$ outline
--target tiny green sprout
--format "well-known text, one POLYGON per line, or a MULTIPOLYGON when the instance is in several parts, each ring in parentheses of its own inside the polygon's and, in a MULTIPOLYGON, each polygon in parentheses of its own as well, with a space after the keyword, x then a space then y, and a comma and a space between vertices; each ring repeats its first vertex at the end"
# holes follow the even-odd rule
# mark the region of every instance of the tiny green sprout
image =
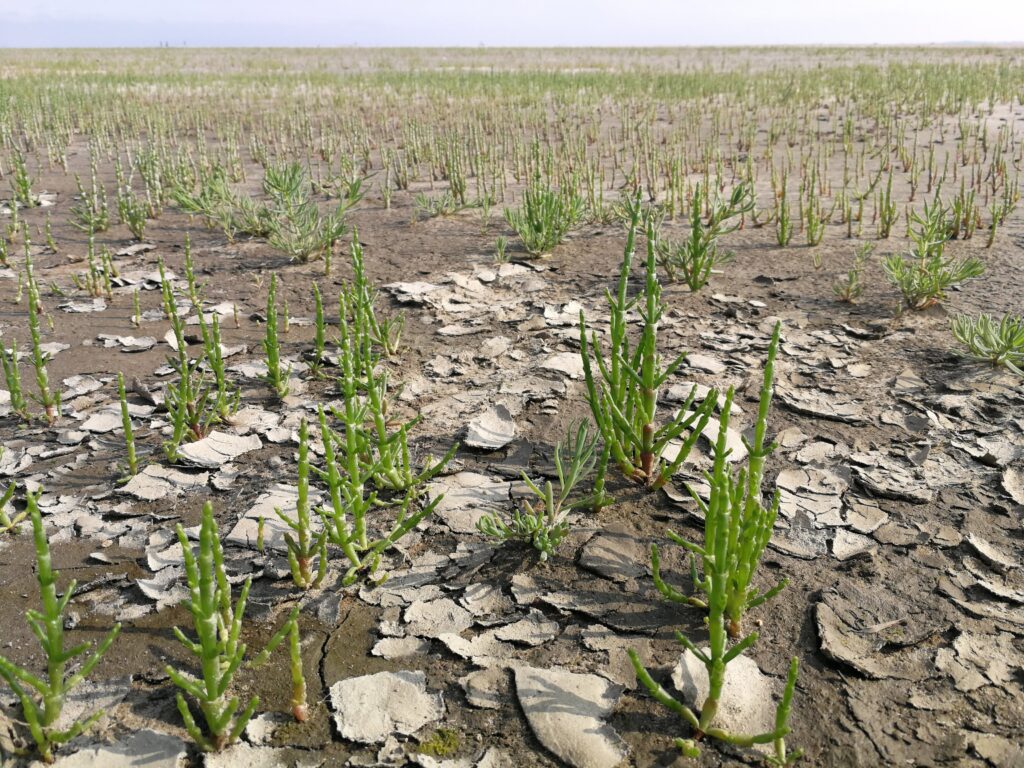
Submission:
POLYGON ((123 373, 119 372, 117 376, 118 391, 122 420, 123 431, 126 445, 127 465, 129 477, 138 474, 138 466, 134 436, 124 383, 123 373))
POLYGON ((280 356, 280 346, 278 336, 278 313, 276 297, 277 291, 277 276, 273 273, 268 293, 266 319, 266 332, 263 344, 266 355, 267 372, 266 377, 267 382, 279 397, 284 398, 288 393, 291 368, 282 371, 280 356))

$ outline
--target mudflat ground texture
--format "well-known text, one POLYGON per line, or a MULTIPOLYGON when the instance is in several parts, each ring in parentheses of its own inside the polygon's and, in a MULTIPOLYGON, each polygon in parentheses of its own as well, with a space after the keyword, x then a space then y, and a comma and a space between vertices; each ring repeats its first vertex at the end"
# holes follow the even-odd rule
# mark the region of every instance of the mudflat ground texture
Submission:
MULTIPOLYGON (((752 586, 786 588, 742 617, 757 639, 728 665, 716 725, 740 733, 771 732, 792 657, 800 660, 785 744, 807 767, 1024 766, 1024 379, 1011 368, 973 359, 950 331, 954 318, 1024 312, 1024 221, 1017 206, 1024 155, 1024 52, 1018 49, 911 49, 6 51, 0 61, 0 334, 8 371, 0 399, 0 494, 10 486, 0 536, 0 656, 39 676, 48 662, 24 613, 42 609, 29 500, 36 499, 61 594, 78 582, 61 620, 66 646, 100 640, 119 621, 120 635, 64 702, 64 727, 102 707, 104 715, 53 753, 58 766, 417 766, 455 768, 763 765, 778 754, 775 744, 740 746, 705 735, 694 758, 673 745, 695 730, 637 680, 630 649, 664 691, 699 713, 708 677, 675 637, 709 646, 708 610, 664 597, 653 579, 650 544, 658 544, 661 577, 679 596, 698 598, 688 553, 665 533, 704 543, 707 483, 723 413, 715 409, 687 457, 660 488, 627 477, 613 457, 607 469, 608 504, 571 507, 564 537, 548 558, 528 541, 501 541, 478 530, 482 516, 511 522, 549 479, 559 491, 554 449, 580 421, 594 427, 580 341, 580 313, 606 356, 632 205, 643 207, 627 281, 626 335, 635 348, 644 329, 647 240, 655 250, 663 309, 656 335, 662 365, 688 354, 659 387, 655 424, 669 422, 697 384, 695 401, 735 388, 727 435, 734 470, 748 466, 771 334, 780 323, 761 505, 779 509, 752 586), (309 717, 294 719, 288 638, 258 667, 242 664, 224 696, 260 702, 234 744, 205 752, 186 728, 167 666, 200 676, 200 661, 173 634, 195 639, 179 525, 194 548, 205 503, 211 503, 223 547, 223 573, 236 598, 251 579, 241 636, 252 660, 295 610, 309 717), (349 431, 365 442, 354 464, 365 467, 404 438, 412 480, 399 489, 367 468, 369 539, 391 534, 397 515, 429 514, 356 569, 337 534, 312 547, 313 586, 295 585, 283 519, 309 507, 311 537, 355 517, 351 499, 332 500, 324 435, 342 455, 349 431), (949 270, 976 258, 984 270, 917 307, 886 274, 885 259, 901 254, 912 269, 933 235, 949 270), (724 222, 708 284, 692 289, 670 256, 739 189, 747 208, 724 222), (514 213, 545 192, 569 210, 557 244, 532 247, 514 213), (362 371, 350 372, 357 304, 368 302, 394 344, 371 343, 362 371), (282 383, 268 384, 268 317, 276 313, 282 383), (196 389, 181 435, 173 429, 184 364, 196 389), (138 466, 130 472, 117 376, 121 373, 138 466), (54 405, 48 418, 33 355, 37 344, 54 405), (366 369, 388 401, 374 422, 366 369), (343 425, 347 407, 365 408, 360 428, 343 425)), ((18 696, 0 685, 0 762, 19 767, 40 758, 18 696)), ((197 700, 184 696, 201 734, 210 734, 197 700)), ((570 499, 591 493, 591 473, 570 499)))

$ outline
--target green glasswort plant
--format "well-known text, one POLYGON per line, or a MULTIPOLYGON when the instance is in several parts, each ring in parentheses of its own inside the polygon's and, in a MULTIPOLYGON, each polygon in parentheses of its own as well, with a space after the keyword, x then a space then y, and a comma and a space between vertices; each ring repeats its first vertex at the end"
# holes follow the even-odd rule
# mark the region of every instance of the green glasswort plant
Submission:
POLYGON ((124 437, 126 445, 127 467, 129 477, 136 475, 138 471, 138 466, 134 436, 124 383, 123 373, 119 372, 117 377, 118 391, 124 437))
POLYGON ((49 546, 37 502, 42 491, 33 492, 26 490, 27 511, 32 523, 42 611, 31 610, 27 612, 27 620, 47 660, 47 676, 42 678, 0 656, 0 674, 20 700, 24 716, 42 759, 46 762, 53 762, 53 748, 71 740, 92 726, 103 714, 102 710, 76 721, 66 730, 57 730, 55 726, 59 719, 68 693, 89 675, 119 634, 122 625, 116 624, 73 676, 67 677, 67 663, 91 650, 92 645, 86 642, 66 650, 64 645, 65 611, 75 591, 76 583, 73 579, 59 598, 56 587, 58 573, 53 570, 49 546), (39 695, 38 701, 30 694, 31 689, 39 695))
POLYGON ((703 546, 691 543, 671 531, 666 532, 669 538, 691 554, 691 570, 695 591, 705 592, 706 598, 682 595, 662 580, 657 545, 652 545, 652 571, 656 587, 667 599, 711 610, 711 601, 720 597, 728 635, 735 639, 741 635, 743 614, 777 595, 788 584, 785 580, 763 593, 752 586, 753 577, 772 534, 778 511, 779 498, 777 492, 769 506, 763 506, 762 485, 765 458, 775 449, 774 443, 765 444, 770 403, 773 395, 774 365, 780 341, 780 325, 777 324, 769 347, 753 440, 744 442, 748 455, 748 467, 735 475, 728 468, 727 432, 733 398, 732 389, 727 393, 720 413, 720 428, 714 452, 713 470, 706 477, 711 486, 710 500, 705 504, 695 492, 690 491, 705 518, 705 541, 703 546), (697 559, 702 563, 698 577, 697 559))
POLYGON ((222 548, 211 503, 207 502, 203 508, 197 557, 181 525, 177 525, 177 533, 182 549, 190 597, 183 606, 191 613, 198 641, 192 641, 176 626, 173 632, 182 645, 200 659, 201 676, 197 677, 168 665, 165 669, 174 684, 197 701, 207 727, 209 737, 200 730, 182 693, 176 695, 177 706, 189 734, 201 749, 208 751, 219 750, 234 742, 242 732, 258 706, 259 696, 252 696, 243 709, 238 698, 228 696, 228 689, 235 674, 244 661, 247 648, 240 638, 251 578, 246 579, 236 602, 232 606, 232 591, 224 564, 222 548))
MULTIPOLYGON (((656 422, 659 389, 683 363, 686 354, 681 354, 663 368, 657 349, 657 327, 664 310, 656 269, 655 225, 650 215, 643 214, 639 195, 627 206, 630 220, 616 296, 606 292, 610 308, 609 351, 603 355, 596 331, 589 341, 584 313, 580 311, 580 344, 589 404, 609 456, 615 461, 625 475, 654 488, 660 488, 684 461, 707 423, 717 398, 717 392, 712 391, 699 406, 695 406, 696 386, 674 417, 659 427, 656 422), (644 293, 631 299, 627 298, 627 287, 634 255, 635 239, 642 218, 646 219, 647 259, 644 293), (634 308, 638 309, 642 324, 640 343, 632 350, 627 334, 627 314, 634 308), (674 458, 663 462, 663 453, 689 429, 689 434, 682 441, 674 458), (594 362, 601 380, 595 375, 594 362)), ((596 490, 603 496, 603 480, 599 466, 596 490)))
POLYGON ((354 277, 351 285, 343 290, 340 298, 343 309, 342 314, 349 314, 357 340, 366 339, 383 352, 386 357, 393 357, 398 351, 405 322, 404 314, 400 313, 394 317, 382 319, 378 318, 375 308, 378 293, 373 290, 366 275, 362 247, 358 240, 358 232, 354 232, 351 248, 351 257, 354 277))
POLYGON ((40 306, 38 290, 30 274, 28 280, 28 317, 32 346, 32 360, 37 386, 39 392, 38 396, 33 396, 37 403, 43 407, 48 423, 52 426, 61 415, 61 394, 59 390, 55 392, 51 390, 46 365, 52 359, 50 355, 42 350, 39 316, 40 306))
POLYGON ((517 209, 505 209, 504 214, 508 223, 519 235, 528 253, 534 256, 545 255, 562 242, 566 235, 582 219, 585 208, 582 198, 573 190, 552 190, 543 185, 538 173, 525 191, 521 206, 517 209))
POLYGON ((279 397, 284 398, 288 393, 291 367, 282 372, 280 357, 280 349, 278 337, 278 313, 276 300, 277 284, 277 276, 273 273, 268 292, 266 319, 266 332, 263 344, 266 355, 267 372, 266 377, 267 382, 279 397))
POLYGON ((329 542, 341 549, 350 564, 342 583, 348 587, 363 573, 372 577, 378 568, 381 556, 406 534, 433 512, 443 495, 420 507, 418 488, 408 490, 399 502, 391 505, 396 511, 387 533, 371 540, 368 525, 368 513, 384 504, 375 491, 368 491, 367 485, 379 470, 379 464, 365 464, 362 457, 366 454, 366 437, 361 428, 365 417, 365 408, 356 396, 354 380, 350 376, 344 385, 345 402, 344 411, 334 413, 344 424, 344 433, 340 436, 330 428, 323 410, 318 409, 321 433, 324 446, 324 470, 313 470, 328 487, 328 503, 318 508, 329 542))
POLYGON ((675 639, 705 666, 709 679, 709 692, 698 715, 655 682, 632 649, 628 652, 638 678, 656 700, 681 717, 695 732, 692 739, 675 739, 675 743, 688 757, 700 754, 695 742, 706 735, 742 747, 773 743, 773 753, 767 759, 772 766, 789 766, 799 758, 800 752, 787 753, 784 737, 789 733, 788 718, 798 670, 797 658, 792 659, 782 700, 777 704, 775 726, 770 732, 753 735, 737 735, 715 727, 714 723, 725 684, 728 664, 757 642, 757 631, 742 637, 741 618, 746 611, 763 603, 785 588, 785 581, 762 594, 750 584, 770 537, 778 509, 778 492, 768 508, 762 505, 761 488, 765 458, 774 450, 774 444, 765 445, 769 409, 773 391, 774 365, 779 345, 780 325, 776 325, 768 353, 753 440, 744 442, 749 454, 748 469, 734 473, 728 468, 727 430, 733 395, 730 389, 722 408, 719 434, 715 445, 713 471, 705 476, 710 484, 709 502, 705 503, 691 490, 705 518, 705 534, 703 546, 690 543, 669 531, 668 536, 691 553, 691 575, 695 589, 705 597, 687 596, 663 582, 657 547, 652 545, 652 570, 656 588, 672 602, 696 605, 707 611, 709 650, 703 651, 679 631, 675 639), (696 564, 698 557, 702 565, 699 577, 696 564), (729 647, 730 637, 738 641, 729 647))
POLYGON ((294 584, 303 589, 308 589, 318 587, 326 574, 327 563, 326 544, 326 530, 316 534, 311 527, 309 496, 309 447, 307 422, 303 419, 300 425, 299 435, 300 441, 299 448, 296 516, 293 520, 280 509, 275 507, 275 514, 295 533, 294 537, 289 533, 285 534, 288 559, 294 584), (318 558, 319 562, 317 570, 313 571, 313 558, 318 558))
POLYGON ((676 738, 673 743, 686 757, 699 758, 700 750, 696 743, 706 736, 738 747, 750 747, 761 744, 773 744, 773 752, 766 757, 766 762, 774 768, 785 768, 794 764, 802 755, 802 751, 787 752, 785 737, 792 731, 788 724, 798 671, 798 657, 791 658, 783 695, 777 706, 774 728, 768 732, 754 735, 734 734, 714 726, 714 722, 725 681, 727 664, 738 656, 757 638, 756 632, 744 641, 726 650, 725 632, 711 630, 711 646, 708 654, 697 648, 682 633, 676 632, 677 641, 699 659, 707 669, 710 683, 708 696, 701 707, 699 716, 690 708, 676 699, 650 676, 634 650, 627 651, 638 679, 657 702, 679 716, 695 732, 690 739, 676 738))
POLYGON ((690 234, 684 241, 657 240, 658 262, 665 270, 671 280, 682 279, 695 293, 708 283, 713 269, 729 262, 733 257, 732 252, 718 252, 718 241, 720 237, 737 229, 739 222, 728 225, 729 221, 753 209, 754 205, 753 187, 748 184, 740 184, 733 191, 729 199, 724 201, 719 195, 709 196, 704 185, 698 183, 695 188, 690 211, 690 234), (703 212, 706 207, 710 212, 705 220, 703 212))
POLYGON ((301 652, 300 632, 297 621, 292 620, 289 635, 290 671, 292 679, 292 694, 291 703, 293 716, 297 722, 305 722, 308 718, 307 690, 303 670, 301 652))
POLYGON ((1024 317, 1007 314, 998 319, 988 314, 981 314, 976 317, 965 315, 957 315, 951 322, 952 333, 956 340, 967 348, 967 354, 972 358, 990 363, 994 366, 1002 366, 1020 376, 1024 376, 1024 317))
POLYGON ((5 346, 0 345, 0 362, 3 368, 6 386, 10 396, 10 404, 12 412, 26 422, 30 422, 32 418, 27 401, 21 387, 20 375, 17 346, 16 342, 12 340, 12 345, 9 351, 5 346))
POLYGON ((559 443, 555 448, 554 461, 558 483, 557 495, 550 480, 546 481, 542 489, 523 472, 522 478, 535 498, 534 502, 524 501, 524 509, 515 511, 508 524, 498 514, 485 514, 477 522, 477 529, 487 536, 503 541, 515 540, 527 543, 539 551, 541 560, 545 561, 553 555, 569 530, 568 515, 575 509, 593 506, 594 498, 590 496, 569 500, 577 486, 594 470, 598 457, 596 450, 598 436, 591 437, 588 426, 584 421, 569 430, 565 443, 559 443), (568 454, 563 458, 563 449, 568 446, 568 454))

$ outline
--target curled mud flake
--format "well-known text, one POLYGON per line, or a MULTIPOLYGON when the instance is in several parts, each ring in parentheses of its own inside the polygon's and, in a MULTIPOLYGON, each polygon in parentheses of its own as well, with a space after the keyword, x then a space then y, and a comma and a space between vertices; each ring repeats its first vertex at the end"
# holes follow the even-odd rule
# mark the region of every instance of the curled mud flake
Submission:
POLYGON ((963 632, 956 638, 951 647, 940 648, 936 657, 936 667, 950 676, 958 690, 968 692, 990 684, 1005 687, 1013 682, 1016 672, 1024 663, 1024 658, 1014 645, 1014 634, 1003 632, 991 635, 963 632))
POLYGON ((626 745, 606 720, 614 709, 622 692, 622 687, 596 675, 575 673, 559 668, 542 669, 528 666, 519 666, 514 669, 516 695, 531 729, 540 742, 567 764, 576 768, 615 768, 626 757, 626 745))
POLYGON ((430 483, 427 489, 428 496, 432 499, 444 493, 443 498, 433 514, 455 533, 476 533, 476 521, 485 513, 499 513, 504 511, 509 502, 509 482, 472 472, 460 472, 430 483))
POLYGON ((503 447, 512 441, 516 434, 516 426, 509 410, 505 405, 499 404, 493 406, 475 418, 469 423, 464 444, 471 447, 493 450, 503 447))
POLYGON ((944 631, 944 626, 937 624, 925 606, 908 606, 904 597, 885 590, 863 588, 849 581, 826 594, 816 607, 815 614, 823 655, 840 662, 871 679, 923 680, 931 674, 934 649, 929 641, 944 631))
POLYGON ((137 732, 125 740, 112 743, 85 746, 75 753, 58 759, 54 764, 55 768, 93 768, 98 765, 107 768, 137 768, 144 765, 148 768, 182 768, 188 756, 188 747, 181 738, 146 729, 137 732))
POLYGON ((565 374, 572 379, 582 379, 584 375, 583 363, 579 353, 571 352, 563 352, 548 356, 539 365, 540 369, 550 370, 565 374))
POLYGON ((384 672, 345 679, 333 684, 329 690, 329 700, 338 730, 343 738, 367 744, 383 743, 391 735, 411 735, 427 724, 438 721, 444 716, 445 708, 441 693, 427 693, 425 673, 421 671, 402 671, 398 672, 384 672))
POLYGON ((184 463, 201 468, 214 469, 219 467, 246 453, 260 449, 263 445, 256 435, 239 436, 217 431, 213 431, 203 439, 183 445, 178 451, 180 457, 184 463))
POLYGON ((780 404, 792 412, 838 422, 853 424, 864 424, 868 422, 868 418, 861 406, 852 400, 845 400, 822 391, 807 391, 789 387, 780 386, 777 390, 777 398, 780 404))

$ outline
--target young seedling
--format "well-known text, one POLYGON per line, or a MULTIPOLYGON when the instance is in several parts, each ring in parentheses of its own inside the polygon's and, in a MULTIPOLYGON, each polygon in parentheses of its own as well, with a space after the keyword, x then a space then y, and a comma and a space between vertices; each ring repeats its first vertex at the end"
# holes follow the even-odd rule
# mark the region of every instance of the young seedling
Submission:
POLYGON ((309 365, 311 374, 318 379, 322 377, 322 369, 325 363, 325 341, 326 335, 324 309, 318 284, 314 283, 313 290, 315 309, 315 318, 314 322, 315 330, 313 349, 309 365))
POLYGON ((875 246, 871 243, 865 243, 857 249, 853 265, 843 278, 835 281, 832 286, 833 292, 839 301, 853 304, 863 293, 862 275, 869 256, 875 246))
POLYGON ((307 422, 303 418, 299 432, 298 489, 296 516, 293 520, 280 509, 275 507, 275 514, 295 533, 294 538, 290 533, 285 534, 289 563, 294 584, 301 589, 316 588, 323 580, 327 570, 326 530, 316 534, 311 527, 309 496, 309 447, 307 422), (314 558, 318 558, 318 567, 314 573, 313 566, 314 558))
POLYGON ((504 214, 508 223, 519 235, 527 252, 534 256, 548 255, 553 248, 562 242, 568 232, 580 222, 584 212, 584 201, 574 190, 552 190, 542 185, 539 172, 525 191, 520 209, 505 209, 504 214))
POLYGON ((496 263, 501 264, 506 263, 508 260, 507 248, 508 244, 508 238, 503 235, 499 235, 496 240, 495 253, 494 259, 496 263))
POLYGON ((515 540, 529 544, 539 551, 541 561, 545 561, 553 555, 569 530, 568 516, 575 509, 594 506, 592 496, 569 500, 575 489, 594 469, 599 456, 595 453, 598 437, 591 437, 588 425, 581 421, 575 428, 571 427, 564 444, 560 442, 555 448, 554 461, 558 482, 557 495, 550 480, 546 481, 542 489, 523 472, 522 478, 535 498, 534 502, 524 501, 524 509, 514 513, 509 524, 496 514, 486 514, 477 521, 477 528, 481 533, 501 541, 515 540), (568 466, 562 457, 563 447, 568 447, 568 466))
POLYGON ((209 734, 204 734, 197 724, 182 693, 176 695, 177 706, 189 735, 203 751, 219 750, 234 742, 241 734, 259 704, 259 696, 252 696, 243 709, 237 697, 229 697, 228 690, 234 675, 245 659, 246 646, 240 638, 251 578, 246 578, 237 601, 232 605, 232 591, 224 564, 222 548, 211 503, 207 502, 203 509, 197 558, 181 524, 177 525, 177 535, 182 548, 190 597, 183 605, 191 614, 198 641, 192 641, 176 626, 173 632, 182 645, 200 659, 201 675, 197 677, 168 665, 164 669, 175 685, 197 701, 209 734))
POLYGON ((116 624, 73 676, 67 676, 67 663, 91 650, 92 643, 83 643, 67 650, 64 645, 65 611, 74 594, 76 583, 73 579, 59 598, 55 584, 59 574, 53 570, 49 545, 37 503, 41 490, 34 493, 26 490, 27 511, 32 523, 37 569, 37 575, 43 611, 28 610, 27 620, 47 660, 47 673, 44 679, 0 656, 0 674, 21 702, 23 714, 43 762, 52 762, 54 748, 76 737, 88 729, 105 713, 101 710, 75 722, 65 730, 56 729, 68 693, 87 678, 119 634, 122 625, 116 624), (39 696, 38 700, 31 694, 32 689, 39 696))
POLYGON ((49 353, 43 352, 40 331, 38 290, 35 286, 34 281, 30 278, 28 282, 29 288, 29 299, 28 304, 29 326, 32 344, 32 361, 39 394, 33 397, 44 409, 48 424, 53 425, 61 415, 61 395, 59 391, 53 392, 50 388, 48 374, 46 367, 51 358, 49 353))
POLYGON ((609 352, 604 355, 595 332, 589 341, 584 313, 580 311, 580 343, 589 405, 607 450, 625 475, 653 489, 663 486, 685 459, 708 421, 718 393, 713 390, 699 406, 695 405, 697 390, 693 387, 686 401, 673 418, 659 427, 656 422, 659 389, 682 365, 686 354, 680 355, 664 368, 657 350, 657 327, 664 310, 656 269, 655 225, 650 216, 646 216, 647 254, 645 287, 642 295, 629 299, 627 293, 636 236, 642 217, 640 198, 639 194, 627 207, 630 222, 616 296, 606 293, 610 308, 609 352), (636 348, 631 349, 627 333, 627 315, 641 299, 645 302, 638 307, 642 325, 641 339, 636 348), (676 456, 667 462, 662 458, 670 444, 681 439, 676 456), (601 379, 594 374, 594 361, 601 379))
POLYGON ((954 338, 967 348, 967 355, 995 366, 1002 366, 1019 376, 1024 376, 1024 317, 1007 314, 998 319, 987 314, 982 314, 976 317, 965 315, 958 315, 951 321, 951 328, 954 338))
MULTIPOLYGON (((19 534, 19 525, 28 515, 28 509, 19 513, 15 513, 13 518, 7 514, 6 508, 13 498, 16 490, 16 483, 12 482, 2 496, 0 496, 0 534, 7 533, 14 535, 19 534)), ((0 457, 4 451, 0 449, 0 457)))
POLYGON ((688 238, 680 242, 660 240, 656 243, 659 263, 666 271, 670 280, 682 279, 694 293, 707 284, 714 269, 733 260, 732 252, 718 252, 718 241, 720 237, 739 228, 739 220, 730 226, 726 223, 753 209, 754 205, 753 189, 748 183, 736 186, 727 202, 717 195, 709 196, 704 186, 698 183, 695 188, 690 211, 690 233, 688 238), (705 221, 703 212, 707 208, 711 210, 705 221))
POLYGON ((291 372, 291 366, 286 370, 282 371, 278 335, 278 313, 276 301, 277 281, 276 274, 273 273, 268 293, 266 317, 266 335, 263 343, 266 354, 267 374, 265 379, 277 395, 283 399, 289 392, 289 379, 291 372))
POLYGON ((29 406, 21 387, 20 373, 18 359, 17 344, 12 339, 12 345, 10 350, 0 344, 0 362, 3 368, 6 385, 10 398, 11 411, 27 423, 31 421, 32 417, 29 411, 29 406))
POLYGON ((129 477, 134 476, 138 473, 138 466, 134 436, 129 409, 127 401, 123 374, 119 372, 117 377, 119 398, 124 436, 126 445, 127 465, 128 473, 129 477))

